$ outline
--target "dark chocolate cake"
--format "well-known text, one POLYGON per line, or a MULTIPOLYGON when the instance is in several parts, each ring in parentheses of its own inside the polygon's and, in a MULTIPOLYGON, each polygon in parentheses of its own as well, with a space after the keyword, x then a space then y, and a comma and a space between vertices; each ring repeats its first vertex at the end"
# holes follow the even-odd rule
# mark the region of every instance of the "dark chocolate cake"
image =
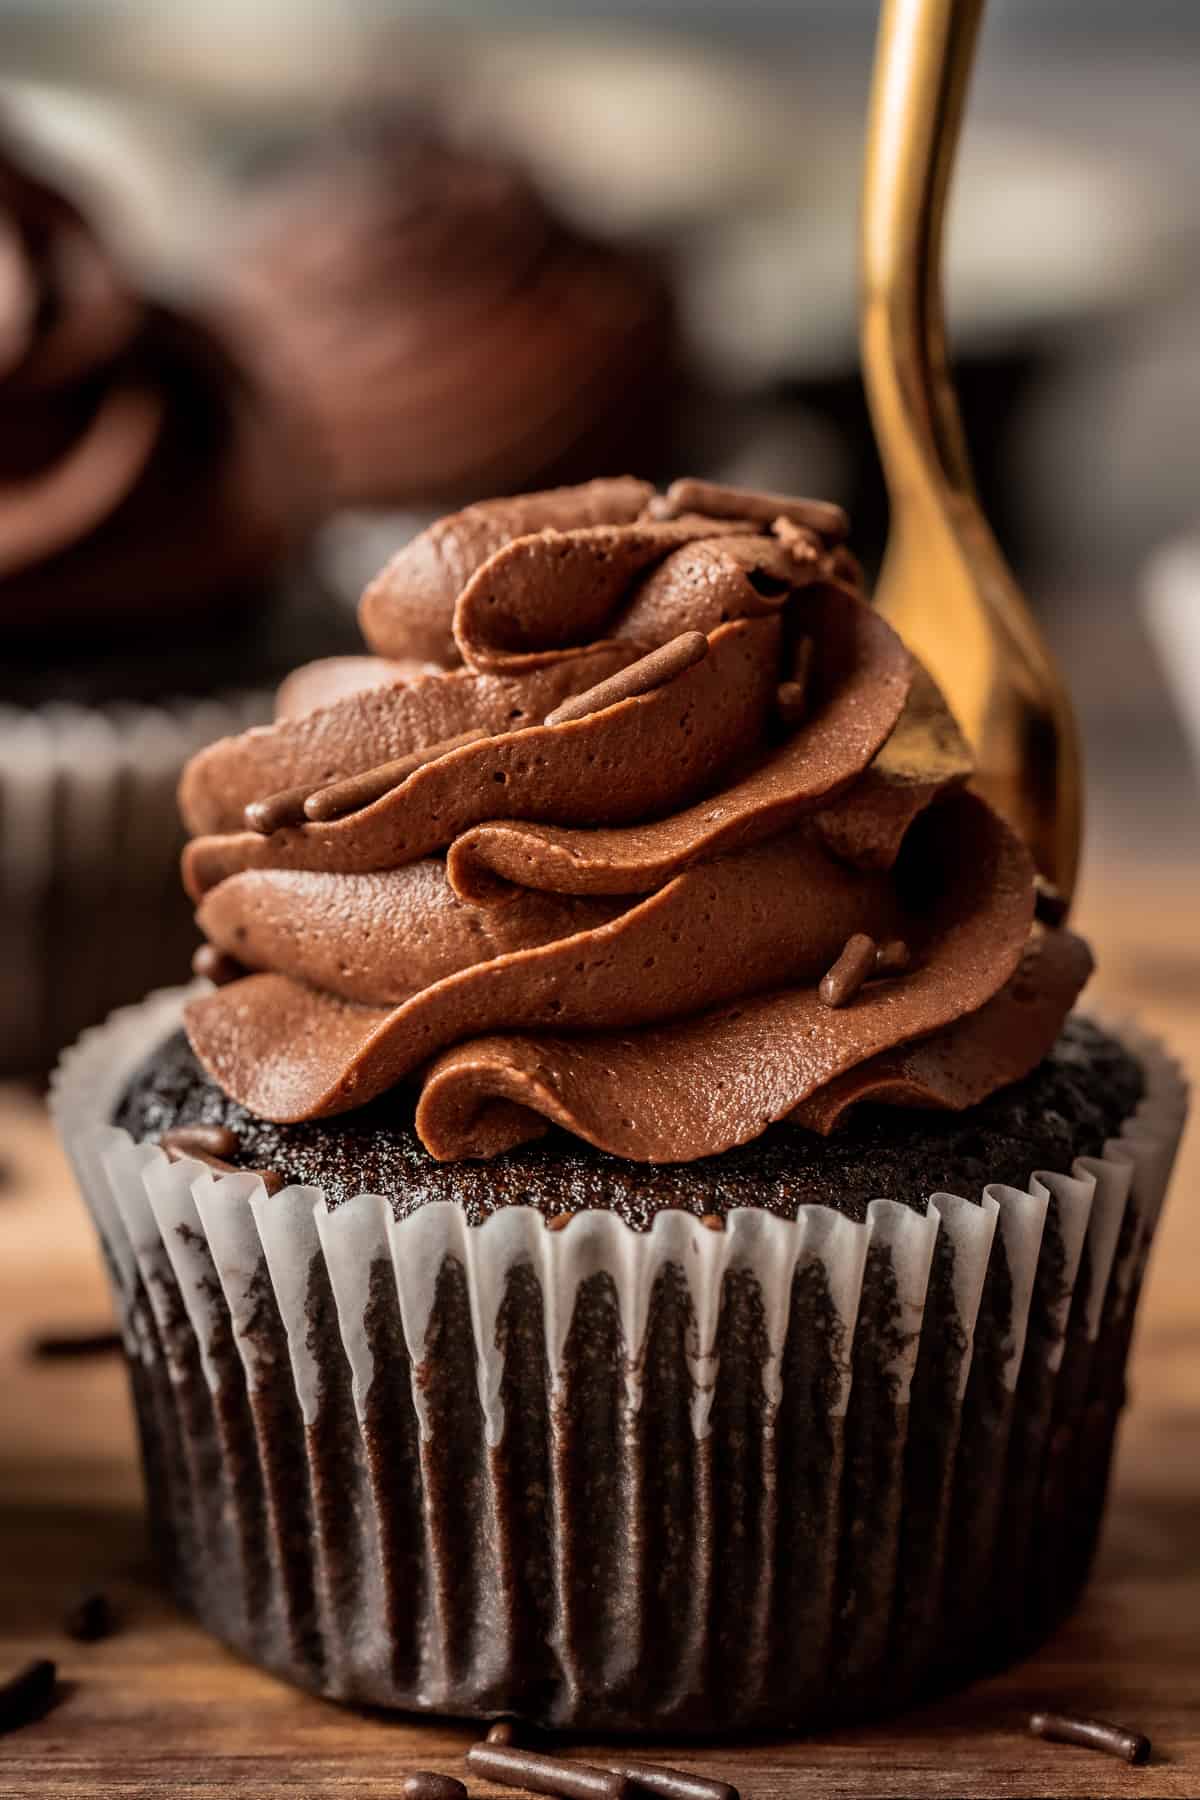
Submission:
POLYGON ((753 1206, 790 1219, 802 1205, 823 1204, 860 1220, 872 1198, 889 1197, 923 1210, 930 1194, 947 1191, 975 1199, 989 1181, 1024 1188, 1035 1169, 1069 1170, 1078 1156, 1096 1156, 1134 1110, 1142 1092, 1142 1068, 1124 1046, 1089 1020, 1072 1015, 1049 1055, 1031 1074, 959 1115, 864 1105, 849 1124, 827 1139, 791 1124, 776 1125, 748 1145, 690 1163, 633 1164, 555 1130, 535 1143, 482 1162, 435 1163, 415 1135, 411 1097, 393 1091, 358 1111, 329 1120, 278 1125, 257 1118, 224 1094, 199 1065, 182 1030, 151 1054, 127 1087, 113 1119, 137 1141, 156 1140, 172 1128, 199 1124, 227 1126, 237 1137, 234 1166, 272 1170, 285 1182, 320 1187, 333 1207, 356 1193, 377 1193, 390 1202, 397 1221, 435 1200, 454 1200, 474 1226, 505 1205, 533 1206, 549 1218, 603 1207, 641 1231, 666 1207, 717 1218, 740 1206, 753 1206))

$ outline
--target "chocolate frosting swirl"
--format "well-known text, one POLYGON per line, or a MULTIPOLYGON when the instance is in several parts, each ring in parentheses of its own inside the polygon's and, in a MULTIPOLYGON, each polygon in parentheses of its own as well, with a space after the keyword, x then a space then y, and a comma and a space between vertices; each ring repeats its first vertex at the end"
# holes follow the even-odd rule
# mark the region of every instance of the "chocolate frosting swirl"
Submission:
POLYGON ((664 496, 625 478, 469 507, 404 548, 363 596, 362 621, 373 656, 311 667, 289 682, 275 723, 205 749, 185 771, 180 802, 191 833, 183 870, 207 938, 245 973, 188 1005, 186 1025, 197 1056, 232 1097, 280 1122, 336 1114, 414 1080, 420 1137, 437 1158, 493 1155, 555 1124, 634 1160, 686 1160, 724 1151, 784 1117, 827 1132, 861 1101, 961 1108, 1031 1069, 1049 1049, 1091 962, 1078 938, 1034 923, 1034 869, 1028 852, 984 801, 967 790, 967 749, 935 685, 864 598, 836 508, 682 481, 664 496), (855 934, 904 945, 842 997, 821 980, 855 934))
POLYGON ((342 503, 437 505, 623 465, 631 449, 643 455, 661 431, 675 377, 673 310, 661 275, 639 254, 590 241, 558 218, 522 172, 490 156, 451 147, 407 128, 376 125, 324 146, 264 188, 231 282, 233 304, 261 366, 304 400, 326 457, 334 495, 342 503))
POLYGON ((126 281, 108 250, 74 204, 0 150, 0 614, 15 632, 42 632, 49 622, 105 622, 237 596, 276 559, 296 524, 301 498, 294 456, 284 456, 274 423, 217 338, 199 323, 140 297, 126 281))

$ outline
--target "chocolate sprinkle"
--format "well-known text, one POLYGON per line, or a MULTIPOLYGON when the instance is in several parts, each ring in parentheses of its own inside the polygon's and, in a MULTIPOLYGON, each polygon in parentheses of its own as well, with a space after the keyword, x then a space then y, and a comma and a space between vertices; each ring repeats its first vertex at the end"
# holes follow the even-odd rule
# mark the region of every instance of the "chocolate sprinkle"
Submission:
POLYGON ((500 1720, 491 1725, 486 1735, 486 1743, 503 1746, 513 1746, 517 1740, 515 1723, 510 1720, 500 1720))
POLYGON ((875 972, 877 949, 874 939, 863 933, 857 933, 850 937, 837 960, 822 979, 818 989, 819 1000, 826 1006, 835 1009, 845 1005, 854 997, 871 974, 875 972))
POLYGON ((725 1220, 720 1214, 705 1214, 700 1216, 700 1224, 710 1230, 715 1231, 721 1231, 725 1229, 725 1220))
POLYGON ((874 974, 881 976, 890 976, 906 972, 911 965, 911 953, 909 947, 903 940, 895 939, 881 945, 876 949, 875 957, 874 974))
POLYGON ((714 1778, 698 1776, 670 1767, 623 1759, 608 1765, 616 1772, 626 1776, 647 1792, 661 1796, 663 1800, 740 1800, 739 1791, 730 1784, 714 1778))
POLYGON ((803 722, 806 709, 806 695, 803 685, 794 681, 787 681, 779 685, 776 697, 776 710, 781 721, 789 730, 793 730, 803 722))
POLYGON ((682 478, 672 483, 665 496, 652 501, 648 510, 656 519, 669 519, 693 513, 712 518, 745 519, 750 522, 771 525, 782 518, 817 532, 824 538, 840 540, 848 534, 849 522, 845 511, 835 503, 735 487, 693 478, 682 478))
POLYGON ((572 1211, 564 1211, 547 1218, 545 1222, 546 1230, 557 1231, 562 1231, 569 1225, 574 1216, 572 1211))
POLYGON ((57 1682, 57 1666, 50 1659, 40 1659, 30 1663, 0 1685, 0 1734, 17 1729, 38 1719, 47 1711, 54 1698, 57 1682))
POLYGON ((172 1127, 164 1133, 161 1142, 167 1151, 176 1151, 183 1155, 196 1155, 227 1158, 237 1150, 239 1141, 236 1133, 227 1126, 212 1124, 172 1127))
POLYGON ((1028 1728, 1032 1734, 1045 1740, 1085 1747, 1118 1758, 1136 1766, 1144 1765, 1149 1759, 1152 1747, 1149 1736, 1115 1723, 1040 1711, 1031 1715, 1028 1728))
POLYGON ((634 1800, 636 1784, 620 1773, 522 1749, 489 1744, 477 1744, 467 1751, 466 1761, 472 1773, 505 1786, 522 1787, 532 1792, 572 1800, 634 1800))
POLYGON ((393 790, 418 769, 461 747, 483 740, 492 734, 482 728, 474 728, 314 791, 304 801, 303 810, 306 820, 313 822, 330 822, 366 808, 393 790))
POLYGON ((109 1598, 102 1591, 93 1591, 82 1596, 66 1615, 63 1624, 64 1633, 75 1641, 83 1643, 97 1642, 113 1634, 116 1628, 116 1620, 109 1598))
POLYGON ((246 1173, 257 1176, 261 1179, 268 1195, 276 1195, 286 1184, 283 1177, 275 1170, 256 1168, 240 1168, 217 1155, 198 1148, 182 1148, 167 1141, 170 1132, 162 1138, 162 1146, 172 1160, 196 1160, 218 1173, 246 1173))
POLYGON ((402 1783, 402 1791, 408 1800, 467 1800, 467 1789, 464 1783, 455 1777, 449 1775, 427 1770, 416 1770, 407 1775, 402 1783))
POLYGON ((647 693, 663 685, 703 659, 708 653, 708 640, 704 632, 687 631, 583 693, 568 699, 546 716, 544 723, 551 726, 572 722, 586 717, 626 699, 647 693))
POLYGON ((802 636, 795 643, 792 654, 792 668, 790 677, 778 686, 776 697, 776 712, 783 725, 793 731, 803 722, 808 710, 808 693, 814 643, 810 637, 802 636))
POLYGON ((270 835, 281 828, 302 825, 306 822, 305 803, 312 791, 311 784, 282 790, 247 804, 242 815, 247 829, 263 835, 270 835))
POLYGON ((1056 928, 1064 923, 1069 911, 1069 902, 1057 887, 1039 872, 1035 877, 1035 915, 1040 922, 1052 928, 1056 928))
POLYGON ((118 1351, 123 1346, 120 1334, 109 1326, 71 1331, 41 1333, 34 1337, 29 1347, 31 1356, 43 1360, 60 1360, 106 1354, 118 1351))
POLYGON ((212 944, 206 943, 197 948, 192 957, 192 969, 196 976, 209 979, 215 986, 219 987, 241 978, 247 973, 246 967, 212 944))

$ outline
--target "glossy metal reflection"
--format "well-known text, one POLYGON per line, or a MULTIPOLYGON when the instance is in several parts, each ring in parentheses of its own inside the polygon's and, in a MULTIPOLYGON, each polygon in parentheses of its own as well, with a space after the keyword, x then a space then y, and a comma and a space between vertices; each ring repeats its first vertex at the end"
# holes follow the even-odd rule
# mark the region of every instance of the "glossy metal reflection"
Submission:
POLYGON ((891 502, 891 527, 876 603, 941 685, 976 753, 976 785, 1026 838, 1043 873, 1069 898, 1076 880, 1081 826, 1081 774, 1077 729, 1065 685, 986 521, 976 493, 947 357, 941 289, 941 249, 945 207, 983 0, 883 0, 868 130, 862 225, 861 343, 866 387, 891 502))

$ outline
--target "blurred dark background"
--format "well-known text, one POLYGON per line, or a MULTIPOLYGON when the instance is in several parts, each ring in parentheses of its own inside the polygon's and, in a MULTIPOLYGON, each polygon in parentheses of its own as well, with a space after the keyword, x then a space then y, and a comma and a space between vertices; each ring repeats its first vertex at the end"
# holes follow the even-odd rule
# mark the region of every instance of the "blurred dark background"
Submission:
MULTIPOLYGON (((672 272, 697 382, 683 441, 695 466, 764 485, 829 493, 850 505, 867 562, 881 550, 887 515, 857 374, 854 318, 855 234, 862 130, 876 10, 873 0, 662 0, 415 6, 335 0, 221 0, 70 5, 53 0, 0 1, 0 101, 20 127, 86 171, 90 200, 107 209, 131 256, 166 287, 203 289, 219 262, 247 175, 360 109, 419 111, 520 158, 562 209, 590 230, 647 245, 672 272)), ((1200 8, 1190 0, 993 0, 983 35, 950 225, 949 306, 958 377, 982 491, 1002 541, 1067 666, 1085 721, 1092 781, 1091 854, 1131 860, 1196 849, 1196 811, 1185 716, 1200 700, 1186 666, 1188 633, 1200 631, 1200 551, 1194 577, 1186 539, 1200 520, 1196 472, 1200 425, 1200 8)))

